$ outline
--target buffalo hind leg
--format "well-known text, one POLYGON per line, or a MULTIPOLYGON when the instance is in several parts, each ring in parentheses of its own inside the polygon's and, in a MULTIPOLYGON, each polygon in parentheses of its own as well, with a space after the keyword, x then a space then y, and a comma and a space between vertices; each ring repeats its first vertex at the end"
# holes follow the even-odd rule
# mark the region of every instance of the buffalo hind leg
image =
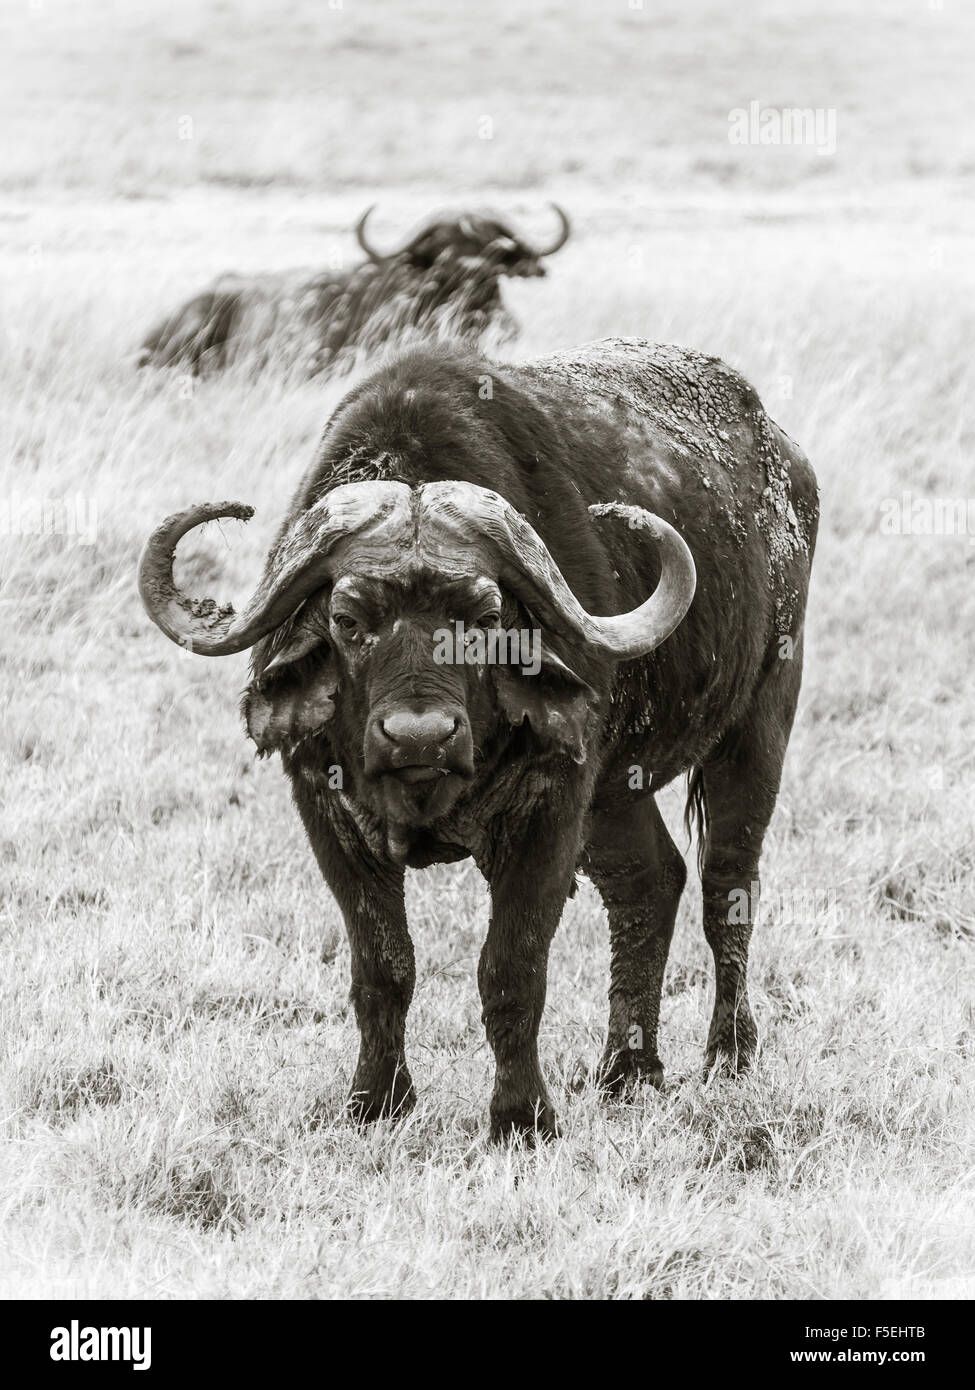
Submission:
POLYGON ((764 837, 774 809, 801 679, 801 646, 797 646, 794 659, 778 661, 763 681, 747 717, 725 737, 701 772, 706 830, 702 859, 702 879, 704 932, 713 955, 715 967, 715 999, 706 1048, 705 1076, 716 1068, 732 1075, 749 1069, 759 1041, 748 998, 747 975, 749 944, 760 891, 759 865, 764 837))
POLYGON ((596 1074, 597 1083, 608 1092, 620 1091, 628 1082, 643 1079, 661 1087, 664 1072, 658 1054, 657 1034, 663 979, 679 902, 686 879, 686 866, 664 823, 652 795, 620 792, 610 807, 595 805, 586 854, 586 867, 603 900, 609 919, 611 946, 611 974, 608 1033, 605 1051, 596 1074))

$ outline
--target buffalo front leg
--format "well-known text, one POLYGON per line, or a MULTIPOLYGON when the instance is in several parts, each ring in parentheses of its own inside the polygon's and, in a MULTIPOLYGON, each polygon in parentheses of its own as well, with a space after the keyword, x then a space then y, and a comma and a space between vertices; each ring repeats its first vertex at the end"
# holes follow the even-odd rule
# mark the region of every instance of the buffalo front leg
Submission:
POLYGON ((351 825, 340 840, 315 803, 296 791, 296 801, 321 870, 342 912, 350 944, 352 981, 350 993, 360 1033, 359 1055, 349 1095, 349 1111, 355 1119, 364 1122, 407 1112, 415 1104, 415 1093, 405 1057, 405 1024, 415 985, 415 957, 407 923, 404 899, 404 872, 400 866, 376 859, 360 840, 361 853, 352 853, 358 833, 351 825))
POLYGON ((627 792, 623 778, 611 779, 604 798, 596 800, 586 853, 586 867, 607 908, 611 942, 611 976, 607 1043, 595 1080, 608 1092, 620 1091, 630 1081, 644 1079, 659 1087, 663 1078, 657 1040, 662 984, 679 902, 686 879, 686 868, 651 795, 627 792))
POLYGON ((502 1140, 515 1135, 551 1137, 557 1133, 555 1114, 540 1069, 537 1040, 546 994, 548 953, 573 881, 578 835, 549 836, 536 825, 520 836, 517 851, 509 844, 507 853, 515 855, 500 872, 488 875, 492 894, 492 918, 477 970, 485 1030, 496 1061, 496 1079, 490 1107, 491 1139, 502 1140))
POLYGON ((369 902, 357 904, 356 909, 345 913, 352 958, 352 982, 350 994, 360 1033, 360 1048, 348 1106, 354 1117, 367 1122, 383 1116, 406 1113, 415 1104, 415 1093, 405 1057, 405 1024, 415 984, 415 960, 402 899, 377 895, 369 902))

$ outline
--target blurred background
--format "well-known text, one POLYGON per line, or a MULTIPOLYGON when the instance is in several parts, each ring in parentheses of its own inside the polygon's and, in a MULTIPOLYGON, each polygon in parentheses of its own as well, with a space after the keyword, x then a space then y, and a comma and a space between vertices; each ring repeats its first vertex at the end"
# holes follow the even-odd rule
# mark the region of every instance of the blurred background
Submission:
MULTIPOLYGON (((249 270, 354 255, 348 229, 365 204, 378 201, 375 232, 395 239, 434 208, 489 204, 543 235, 545 197, 563 201, 582 233, 574 249, 594 270, 625 260, 665 284, 674 248, 698 258, 701 275, 748 273, 768 257, 813 254, 839 269, 897 275, 947 256, 969 216, 975 177, 975 135, 968 80, 975 43, 975 13, 952 0, 753 0, 730 7, 717 0, 560 0, 396 4, 388 0, 299 0, 272 6, 255 0, 75 0, 4 0, 0 20, 3 71, 2 243, 9 255, 51 245, 82 275, 93 258, 123 255, 152 272, 143 301, 226 268, 249 270), (729 114, 752 104, 833 112, 836 148, 730 143, 729 114)), ((513 289, 532 298, 542 291, 535 285, 513 289)))

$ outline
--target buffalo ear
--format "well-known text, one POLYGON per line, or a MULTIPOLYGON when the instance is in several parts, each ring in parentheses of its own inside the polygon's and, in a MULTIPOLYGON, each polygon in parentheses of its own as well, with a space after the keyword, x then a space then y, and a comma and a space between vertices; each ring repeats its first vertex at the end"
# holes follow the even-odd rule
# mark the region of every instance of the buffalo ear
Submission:
POLYGON ((320 730, 335 712, 334 696, 338 685, 337 679, 320 676, 281 680, 266 688, 255 684, 245 693, 242 708, 246 730, 261 755, 266 756, 275 751, 291 748, 303 739, 320 730))
POLYGON ((242 712, 247 732, 262 756, 291 747, 320 729, 335 713, 334 697, 339 683, 338 667, 332 647, 322 635, 320 626, 311 615, 304 621, 299 620, 245 692, 242 703, 242 712))
POLYGON ((429 229, 416 238, 408 248, 408 253, 411 266, 418 270, 427 270, 431 268, 448 243, 441 228, 436 226, 429 229))
POLYGON ((587 756, 586 738, 590 712, 598 699, 597 692, 551 652, 543 651, 540 669, 536 675, 524 674, 520 666, 508 665, 495 667, 499 701, 503 714, 513 726, 520 726, 526 717, 536 735, 544 741, 556 743, 568 750, 576 763, 584 763, 587 756))
POLYGON ((276 673, 292 666, 311 652, 328 644, 320 625, 310 616, 303 621, 299 619, 283 641, 276 643, 268 653, 269 659, 264 663, 259 677, 264 680, 276 673))

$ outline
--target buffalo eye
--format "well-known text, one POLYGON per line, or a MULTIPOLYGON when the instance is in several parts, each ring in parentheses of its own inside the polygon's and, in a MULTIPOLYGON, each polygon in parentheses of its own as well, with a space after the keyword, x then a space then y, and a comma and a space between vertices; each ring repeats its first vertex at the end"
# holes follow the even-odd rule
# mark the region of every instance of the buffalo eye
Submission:
POLYGON ((500 610, 495 606, 484 611, 477 620, 477 626, 481 628, 487 628, 499 626, 501 619, 501 615, 500 610))
POLYGON ((356 619, 348 614, 340 613, 334 615, 333 619, 338 628, 344 633, 350 636, 358 630, 358 623, 356 619))

